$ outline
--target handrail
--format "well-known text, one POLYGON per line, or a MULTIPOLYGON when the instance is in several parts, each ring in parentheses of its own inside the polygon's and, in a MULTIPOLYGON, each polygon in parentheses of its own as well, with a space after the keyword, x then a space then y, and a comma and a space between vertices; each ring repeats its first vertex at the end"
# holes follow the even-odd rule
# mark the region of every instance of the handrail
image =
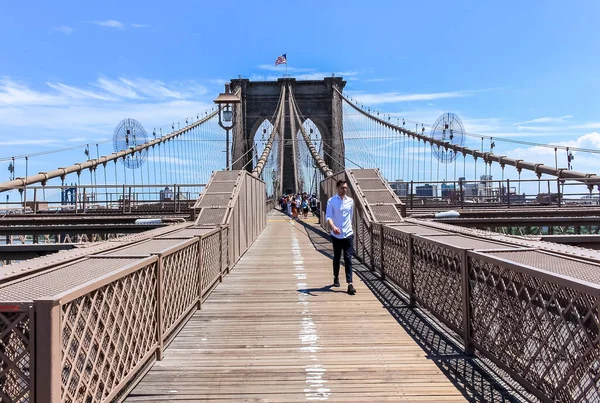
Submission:
POLYGON ((507 165, 515 167, 519 171, 523 169, 533 172, 539 175, 545 174, 557 177, 563 179, 571 179, 576 180, 591 186, 596 185, 600 185, 600 177, 595 174, 578 172, 561 168, 554 168, 542 164, 529 162, 517 159, 513 159, 487 152, 481 151, 439 140, 418 133, 393 124, 370 114, 357 106, 346 97, 336 88, 333 89, 354 109, 363 115, 373 120, 386 127, 408 135, 420 141, 423 141, 456 153, 462 153, 464 156, 471 155, 475 158, 482 158, 486 163, 490 163, 494 162, 499 164, 503 167, 507 165))
POLYGON ((40 183, 43 185, 50 179, 61 177, 62 178, 71 173, 80 173, 87 169, 95 169, 101 165, 105 165, 110 161, 117 160, 144 150, 175 138, 192 129, 203 124, 217 115, 218 111, 214 111, 196 122, 169 134, 132 148, 112 153, 107 156, 102 156, 96 159, 91 159, 81 163, 76 163, 67 167, 63 167, 50 171, 28 176, 24 178, 18 178, 6 182, 0 183, 0 192, 23 188, 24 187, 36 183, 40 183))

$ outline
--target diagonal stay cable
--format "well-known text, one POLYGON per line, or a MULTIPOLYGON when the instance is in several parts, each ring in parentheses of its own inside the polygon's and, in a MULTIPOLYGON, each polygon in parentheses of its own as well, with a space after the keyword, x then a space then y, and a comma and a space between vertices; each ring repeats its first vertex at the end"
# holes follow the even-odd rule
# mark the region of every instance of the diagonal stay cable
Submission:
POLYGON ((380 125, 405 134, 417 140, 421 140, 435 146, 444 148, 445 150, 463 154, 463 156, 470 155, 476 158, 482 158, 487 163, 498 163, 502 167, 507 165, 515 167, 519 171, 524 169, 540 175, 544 174, 556 177, 560 179, 568 179, 578 181, 590 185, 600 185, 600 177, 595 174, 579 172, 562 168, 556 168, 548 166, 544 164, 530 162, 519 159, 513 159, 505 156, 473 149, 433 138, 404 128, 386 121, 370 114, 354 104, 336 88, 334 88, 342 98, 346 102, 357 111, 380 125))
POLYGON ((303 137, 306 144, 313 159, 317 164, 319 169, 323 174, 326 178, 333 176, 333 172, 332 171, 325 162, 314 146, 304 127, 300 118, 301 113, 292 94, 290 93, 291 113, 293 108, 294 114, 290 113, 290 117, 292 114, 298 124, 303 137))
POLYGON ((252 171, 252 175, 256 177, 260 177, 270 153, 275 138, 278 131, 278 127, 283 115, 283 108, 286 89, 286 85, 281 87, 280 97, 277 109, 275 113, 275 122, 271 131, 269 138, 261 156, 256 166, 252 171))

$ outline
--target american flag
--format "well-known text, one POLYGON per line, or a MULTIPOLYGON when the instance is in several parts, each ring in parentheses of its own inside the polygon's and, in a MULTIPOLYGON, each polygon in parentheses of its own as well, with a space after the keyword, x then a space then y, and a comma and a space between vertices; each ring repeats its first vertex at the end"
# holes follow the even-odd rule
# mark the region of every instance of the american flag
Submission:
POLYGON ((282 54, 284 55, 280 55, 276 60, 275 65, 278 66, 280 64, 287 64, 286 54, 282 54))

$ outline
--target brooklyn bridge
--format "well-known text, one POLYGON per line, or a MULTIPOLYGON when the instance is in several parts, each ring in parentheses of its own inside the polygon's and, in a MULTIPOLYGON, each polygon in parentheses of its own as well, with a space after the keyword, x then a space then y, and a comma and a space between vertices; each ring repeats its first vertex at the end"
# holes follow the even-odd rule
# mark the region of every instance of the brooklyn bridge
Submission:
POLYGON ((273 81, 231 80, 216 98, 214 108, 171 125, 171 131, 148 130, 131 118, 118 123, 111 144, 87 144, 83 162, 59 162, 36 174, 30 173, 35 155, 11 156, 10 180, 1 183, 0 212, 0 399, 4 402, 84 402, 259 401, 263 402, 330 401, 521 401, 600 402, 600 236, 599 175, 573 170, 574 149, 540 144, 554 151, 555 165, 520 159, 497 152, 499 139, 483 137, 478 148, 464 142, 468 134, 458 116, 446 112, 430 127, 376 110, 347 96, 342 76, 307 81, 286 77, 273 81), (332 286, 331 264, 332 250, 324 207, 343 179, 354 202, 355 296, 332 286), (281 197, 290 194, 314 195, 319 201, 310 217, 296 221, 280 210, 281 197))

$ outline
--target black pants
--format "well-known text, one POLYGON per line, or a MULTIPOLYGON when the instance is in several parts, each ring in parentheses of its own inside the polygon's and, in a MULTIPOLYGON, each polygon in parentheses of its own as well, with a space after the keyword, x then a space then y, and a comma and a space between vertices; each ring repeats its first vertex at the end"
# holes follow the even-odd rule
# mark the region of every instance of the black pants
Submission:
POLYGON ((346 282, 351 284, 352 280, 352 258, 354 253, 353 244, 353 235, 351 235, 346 238, 340 239, 332 236, 332 242, 334 251, 333 264, 333 270, 334 278, 337 279, 339 278, 340 265, 341 255, 343 250, 345 268, 346 282))

